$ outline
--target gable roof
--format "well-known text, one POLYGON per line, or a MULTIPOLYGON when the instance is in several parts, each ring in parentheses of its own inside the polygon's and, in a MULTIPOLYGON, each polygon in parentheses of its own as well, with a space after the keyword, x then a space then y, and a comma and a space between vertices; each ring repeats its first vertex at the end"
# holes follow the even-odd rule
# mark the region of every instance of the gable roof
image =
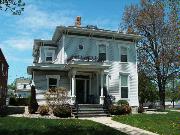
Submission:
POLYGON ((4 61, 2 62, 6 63, 7 66, 9 67, 9 66, 3 53, 0 47, 0 61, 4 61))

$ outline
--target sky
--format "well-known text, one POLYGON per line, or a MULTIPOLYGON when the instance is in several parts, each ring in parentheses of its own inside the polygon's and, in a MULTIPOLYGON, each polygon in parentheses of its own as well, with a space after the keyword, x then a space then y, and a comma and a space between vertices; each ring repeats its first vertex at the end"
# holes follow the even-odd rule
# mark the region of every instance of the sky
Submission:
POLYGON ((125 7, 131 4, 140 2, 137 0, 24 0, 25 4, 26 2, 25 11, 19 16, 14 16, 9 12, 0 11, 0 46, 6 58, 9 65, 9 77, 8 82, 9 84, 13 82, 15 78, 22 77, 30 77, 27 73, 27 66, 33 65, 32 64, 33 59, 32 55, 32 51, 34 39, 51 39, 57 25, 58 26, 63 25, 65 26, 74 25, 74 23, 76 16, 82 16, 81 22, 82 26, 91 25, 96 25, 100 28, 111 30, 118 30, 118 25, 122 22, 122 18, 123 12, 125 7))

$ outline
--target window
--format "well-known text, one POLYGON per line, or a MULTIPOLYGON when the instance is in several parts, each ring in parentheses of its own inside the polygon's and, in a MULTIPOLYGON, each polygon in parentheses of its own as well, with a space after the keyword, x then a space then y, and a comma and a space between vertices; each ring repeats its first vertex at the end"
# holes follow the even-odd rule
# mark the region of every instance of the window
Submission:
POLYGON ((105 61, 106 59, 106 45, 102 44, 100 45, 99 46, 99 61, 105 61))
POLYGON ((127 48, 126 47, 122 47, 121 50, 121 62, 127 62, 127 48))
POLYGON ((79 50, 83 50, 84 47, 81 43, 79 46, 79 50))
POLYGON ((128 98, 128 75, 121 75, 121 98, 128 98))
POLYGON ((55 78, 49 78, 49 89, 53 89, 57 87, 57 79, 55 78))
POLYGON ((52 62, 54 59, 54 51, 50 50, 52 51, 49 50, 47 51, 46 52, 46 62, 52 62))
POLYGON ((24 84, 23 88, 26 89, 26 84, 24 84))

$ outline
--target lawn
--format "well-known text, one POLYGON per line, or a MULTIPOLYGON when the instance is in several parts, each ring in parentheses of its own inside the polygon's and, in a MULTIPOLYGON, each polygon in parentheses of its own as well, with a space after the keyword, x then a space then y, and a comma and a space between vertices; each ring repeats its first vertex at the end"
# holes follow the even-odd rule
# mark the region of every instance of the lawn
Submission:
POLYGON ((68 119, 51 120, 49 119, 35 119, 25 118, 5 117, 0 117, 0 135, 102 135, 127 135, 124 133, 122 133, 116 130, 101 124, 93 122, 88 120, 68 119))
POLYGON ((138 114, 123 116, 114 116, 112 119, 118 122, 119 122, 134 126, 134 127, 138 127, 149 131, 163 135, 180 135, 180 113, 178 112, 168 112, 168 114, 138 114))

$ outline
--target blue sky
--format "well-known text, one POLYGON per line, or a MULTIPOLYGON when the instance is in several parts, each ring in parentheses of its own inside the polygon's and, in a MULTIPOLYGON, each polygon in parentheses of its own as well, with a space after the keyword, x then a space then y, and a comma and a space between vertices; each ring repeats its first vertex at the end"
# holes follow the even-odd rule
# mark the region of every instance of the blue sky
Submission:
POLYGON ((10 12, 6 12, 0 11, 0 47, 5 55, 9 64, 9 83, 13 82, 15 78, 23 76, 27 78, 27 66, 32 64, 32 59, 33 59, 32 55, 33 39, 51 39, 56 26, 63 25, 67 26, 70 25, 74 25, 74 21, 77 15, 82 17, 82 25, 86 26, 86 25, 90 24, 92 25, 96 25, 100 28, 115 30, 117 30, 120 23, 123 12, 126 5, 130 5, 132 3, 138 3, 140 0, 25 0, 26 5, 25 10, 20 16, 12 16, 10 12))

